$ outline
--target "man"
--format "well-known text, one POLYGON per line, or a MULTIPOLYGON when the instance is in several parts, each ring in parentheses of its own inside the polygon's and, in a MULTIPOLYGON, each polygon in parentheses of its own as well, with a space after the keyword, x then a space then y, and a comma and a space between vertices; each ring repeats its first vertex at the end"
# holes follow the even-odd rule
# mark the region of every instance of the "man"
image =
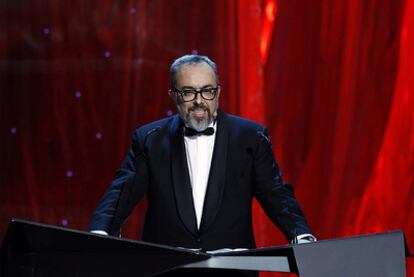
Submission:
POLYGON ((219 98, 221 91, 216 65, 208 57, 196 55, 186 55, 174 61, 171 67, 171 88, 168 95, 176 102, 178 114, 146 125, 136 130, 128 154, 109 188, 94 213, 90 229, 98 233, 116 234, 135 205, 146 192, 148 204, 142 239, 151 242, 194 249, 213 250, 224 248, 255 248, 252 224, 252 199, 256 197, 269 217, 282 231, 289 242, 314 240, 303 214, 294 196, 290 185, 283 183, 279 169, 272 152, 271 143, 265 127, 243 118, 227 114, 219 109, 219 98))

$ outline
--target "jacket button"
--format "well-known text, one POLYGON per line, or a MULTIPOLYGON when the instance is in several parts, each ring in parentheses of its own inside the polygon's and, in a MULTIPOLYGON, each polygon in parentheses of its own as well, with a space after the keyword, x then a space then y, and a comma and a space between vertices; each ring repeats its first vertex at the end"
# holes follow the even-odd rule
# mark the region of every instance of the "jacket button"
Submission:
POLYGON ((196 242, 197 241, 199 243, 201 243, 201 238, 197 238, 196 242))

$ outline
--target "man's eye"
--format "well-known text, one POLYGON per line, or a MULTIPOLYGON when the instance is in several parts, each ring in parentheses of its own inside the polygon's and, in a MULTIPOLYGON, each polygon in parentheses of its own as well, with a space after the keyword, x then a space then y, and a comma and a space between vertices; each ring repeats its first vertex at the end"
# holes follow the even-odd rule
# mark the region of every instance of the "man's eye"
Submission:
POLYGON ((202 90, 202 93, 207 94, 214 94, 215 93, 215 89, 213 88, 206 88, 202 90))
POLYGON ((192 90, 184 90, 182 91, 183 95, 190 95, 194 93, 192 90))

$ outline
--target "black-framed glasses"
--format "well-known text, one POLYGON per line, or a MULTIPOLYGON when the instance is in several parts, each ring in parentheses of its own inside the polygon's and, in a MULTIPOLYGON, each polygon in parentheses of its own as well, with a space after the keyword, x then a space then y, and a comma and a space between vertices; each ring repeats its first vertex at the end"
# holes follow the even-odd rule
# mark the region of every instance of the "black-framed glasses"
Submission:
POLYGON ((197 96, 197 94, 200 94, 203 99, 208 100, 213 100, 216 96, 219 89, 219 85, 216 86, 218 87, 209 87, 197 89, 191 88, 184 88, 183 90, 179 90, 176 88, 172 88, 172 91, 178 94, 182 99, 185 102, 193 101, 197 96))

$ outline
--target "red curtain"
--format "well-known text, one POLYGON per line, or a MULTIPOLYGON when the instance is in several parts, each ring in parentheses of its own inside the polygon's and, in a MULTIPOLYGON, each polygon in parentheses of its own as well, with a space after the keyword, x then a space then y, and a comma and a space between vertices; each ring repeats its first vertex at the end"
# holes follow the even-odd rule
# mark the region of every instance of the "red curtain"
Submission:
MULTIPOLYGON (((277 155, 287 178, 296 184, 296 192, 319 239, 401 229, 405 232, 410 248, 414 248, 414 215, 413 211, 414 183, 414 82, 412 78, 414 71, 414 57, 412 50, 414 46, 414 1, 298 1, 280 2, 265 73, 266 120, 271 129, 277 155)), ((409 259, 409 276, 413 276, 412 263, 409 259)))
MULTIPOLYGON (((287 180, 293 183, 298 197, 318 238, 322 239, 397 229, 404 229, 410 248, 414 250, 414 215, 412 210, 414 191, 414 56, 410 50, 414 48, 414 0, 323 1, 229 0, 202 1, 182 0, 177 1, 141 0, 88 2, 75 0, 70 2, 52 1, 6 1, 0 4, 0 236, 2 238, 11 217, 21 218, 86 230, 93 210, 126 152, 133 129, 140 125, 175 112, 174 105, 168 97, 168 65, 175 57, 192 52, 208 55, 218 63, 222 89, 220 104, 225 111, 247 117, 267 125, 271 134, 275 153, 287 180)), ((281 235, 255 204, 255 230, 258 246, 286 243, 281 235)), ((145 203, 140 203, 122 233, 127 237, 139 239, 145 203)), ((414 275, 409 263, 409 277, 414 275)))

